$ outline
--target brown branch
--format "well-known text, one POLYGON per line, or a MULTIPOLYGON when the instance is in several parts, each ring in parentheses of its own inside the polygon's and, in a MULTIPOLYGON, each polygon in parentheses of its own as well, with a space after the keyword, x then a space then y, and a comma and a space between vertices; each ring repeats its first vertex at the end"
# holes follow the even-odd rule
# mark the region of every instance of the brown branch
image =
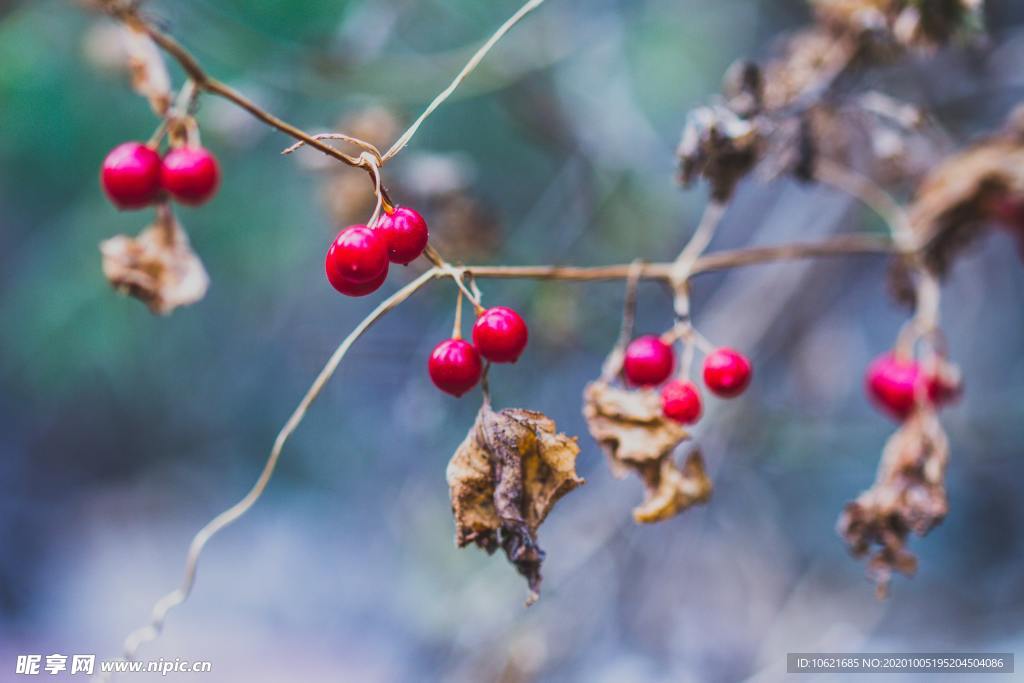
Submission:
MULTIPOLYGON (((819 243, 801 243, 723 251, 702 256, 694 262, 691 275, 763 263, 858 254, 893 254, 904 253, 897 249, 889 238, 866 235, 851 235, 838 237, 819 243)), ((627 279, 632 264, 617 264, 605 266, 581 267, 544 265, 540 266, 464 266, 465 272, 476 277, 502 279, 535 279, 577 281, 591 281, 627 279)), ((671 281, 673 263, 646 263, 641 265, 639 275, 641 279, 671 281)))
POLYGON ((113 7, 108 10, 114 17, 130 25, 146 32, 155 43, 176 61, 198 89, 226 99, 243 109, 262 122, 352 167, 365 169, 369 172, 368 164, 359 158, 347 154, 319 140, 314 136, 287 122, 260 107, 241 93, 208 74, 193 55, 175 39, 138 15, 136 6, 126 7, 113 7))

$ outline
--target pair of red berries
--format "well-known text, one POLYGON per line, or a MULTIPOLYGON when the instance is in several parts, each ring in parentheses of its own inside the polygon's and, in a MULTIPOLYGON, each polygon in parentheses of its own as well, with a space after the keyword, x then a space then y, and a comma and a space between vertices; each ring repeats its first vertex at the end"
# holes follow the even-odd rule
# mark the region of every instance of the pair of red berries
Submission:
POLYGON ((429 234, 427 224, 423 217, 412 208, 396 207, 386 212, 374 228, 363 225, 350 226, 342 230, 331 244, 326 254, 325 269, 328 280, 335 289, 345 295, 355 297, 367 295, 377 290, 386 279, 390 262, 406 265, 423 253, 428 242, 429 234))
POLYGON ((902 358, 890 352, 875 359, 870 365, 866 374, 866 388, 875 405, 894 418, 900 421, 907 419, 918 405, 920 391, 920 398, 937 407, 944 406, 959 397, 962 388, 958 380, 933 374, 928 374, 917 361, 909 358, 902 358))
POLYGON ((482 357, 494 363, 515 363, 528 343, 528 328, 519 314, 511 308, 498 306, 480 312, 472 330, 473 344, 458 337, 454 337, 443 341, 436 346, 429 357, 428 370, 432 382, 442 391, 455 396, 461 396, 477 384, 482 376, 482 357))
POLYGON ((210 199, 216 192, 220 179, 219 166, 213 154, 204 148, 195 146, 184 146, 172 149, 162 158, 156 150, 139 142, 125 142, 114 148, 106 157, 101 168, 101 184, 108 197, 120 209, 138 209, 150 205, 165 191, 181 203, 189 205, 199 205, 210 199))
MULTIPOLYGON (((623 367, 624 374, 628 383, 638 386, 656 386, 666 381, 672 373, 675 365, 675 354, 671 346, 656 336, 643 336, 634 340, 627 346, 623 367)), ((718 348, 706 356, 703 368, 703 379, 710 392, 724 398, 732 398, 741 395, 752 379, 752 368, 749 359, 731 348, 718 348)), ((702 403, 699 391, 693 382, 674 379, 662 388, 662 408, 665 416, 684 424, 693 424, 701 417, 702 403)))

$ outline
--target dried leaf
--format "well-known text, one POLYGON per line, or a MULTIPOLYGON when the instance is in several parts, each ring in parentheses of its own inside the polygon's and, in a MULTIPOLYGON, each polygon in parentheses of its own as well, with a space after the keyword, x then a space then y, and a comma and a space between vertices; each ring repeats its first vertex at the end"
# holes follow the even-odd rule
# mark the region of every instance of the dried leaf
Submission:
POLYGON ((738 183, 756 164, 760 156, 762 136, 755 122, 742 118, 725 106, 699 107, 689 113, 677 152, 680 183, 690 185, 701 176, 711 184, 712 197, 719 202, 728 200, 738 183))
POLYGON ((169 210, 161 208, 157 215, 157 221, 145 229, 136 237, 119 235, 104 241, 100 246, 105 276, 115 289, 143 301, 153 313, 166 315, 178 307, 191 304, 203 298, 207 290, 209 282, 207 274, 200 260, 190 247, 188 236, 169 210))
POLYGON ((140 27, 134 26, 130 21, 123 25, 122 33, 128 60, 128 66, 131 77, 133 89, 139 94, 147 98, 154 112, 161 116, 165 115, 170 105, 172 97, 171 80, 161 52, 148 34, 140 27))
POLYGON ((868 565, 869 576, 876 582, 878 597, 885 597, 894 571, 910 576, 916 571, 917 559, 906 547, 911 532, 922 537, 943 520, 948 510, 944 479, 949 456, 948 441, 933 411, 922 409, 913 415, 889 440, 884 450, 875 483, 854 501, 847 504, 838 521, 837 529, 855 556, 860 557, 871 554, 868 565))
POLYGON ((645 500, 632 512, 637 523, 651 523, 667 519, 698 503, 705 503, 710 497, 712 485, 704 470, 702 457, 695 451, 680 469, 672 458, 673 451, 689 436, 681 425, 664 417, 658 392, 651 390, 630 390, 614 388, 601 380, 588 385, 584 392, 584 413, 590 432, 608 456, 613 472, 620 477, 631 471, 640 477, 645 487, 645 500))
POLYGON ((1024 107, 1013 113, 1003 132, 975 144, 964 151, 950 157, 925 178, 918 191, 910 212, 911 228, 923 248, 926 267, 941 276, 945 275, 957 254, 980 234, 992 216, 994 205, 1007 196, 1024 197, 1024 107))
POLYGON ((472 542, 492 554, 500 545, 509 560, 527 580, 531 592, 526 604, 532 604, 539 596, 544 551, 537 544, 537 530, 559 498, 585 482, 576 474, 575 463, 579 450, 577 439, 557 432, 553 421, 541 413, 522 409, 506 409, 496 413, 486 402, 478 414, 476 422, 448 465, 447 476, 456 525, 456 543, 461 548, 472 542))
POLYGON ((902 48, 917 48, 932 49, 942 46, 958 35, 965 35, 980 28, 982 0, 851 0, 813 0, 816 15, 821 23, 840 35, 853 35, 862 40, 893 45, 902 48))

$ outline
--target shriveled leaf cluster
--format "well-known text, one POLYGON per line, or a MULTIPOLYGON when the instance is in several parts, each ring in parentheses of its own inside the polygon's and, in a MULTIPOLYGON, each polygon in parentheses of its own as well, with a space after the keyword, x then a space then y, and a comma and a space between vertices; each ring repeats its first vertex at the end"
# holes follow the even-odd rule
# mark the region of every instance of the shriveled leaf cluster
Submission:
POLYGON ((691 453, 681 468, 673 458, 673 452, 689 435, 678 423, 663 417, 659 394, 652 390, 628 390, 614 387, 601 380, 588 385, 584 392, 584 413, 590 432, 606 453, 614 473, 621 478, 631 471, 641 478, 645 488, 644 501, 632 511, 637 523, 653 523, 673 517, 695 504, 708 502, 712 489, 700 452, 691 453))
POLYGON ((162 209, 157 212, 156 222, 146 228, 136 237, 118 235, 101 243, 100 247, 103 271, 110 284, 120 292, 137 298, 147 305, 153 313, 166 315, 178 307, 191 304, 202 299, 208 288, 209 278, 200 260, 190 247, 188 236, 169 210, 162 209))
POLYGON ((788 172, 803 180, 813 180, 818 159, 826 159, 846 167, 860 166, 889 182, 916 181, 934 160, 924 153, 919 127, 924 119, 914 107, 877 93, 851 98, 839 86, 847 72, 868 66, 907 48, 940 45, 973 21, 980 3, 973 0, 937 0, 933 2, 909 2, 905 0, 816 0, 816 23, 784 40, 774 57, 763 64, 740 60, 724 76, 721 102, 689 113, 677 153, 681 183, 688 185, 701 178, 709 182, 714 199, 727 200, 740 180, 756 168, 770 178, 788 172))
POLYGON ((861 40, 887 44, 900 48, 920 48, 931 49, 942 46, 959 35, 966 35, 979 28, 983 0, 811 0, 819 21, 840 36, 853 36, 861 40))
POLYGON ((949 455, 948 441, 934 413, 929 410, 920 410, 895 433, 886 444, 875 483, 854 501, 847 504, 838 521, 837 529, 856 557, 868 556, 868 574, 876 582, 878 597, 885 597, 894 571, 910 576, 916 571, 917 559, 907 548, 910 533, 923 536, 943 520, 948 510, 944 479, 949 455))
POLYGON ((530 590, 528 605, 538 599, 541 580, 541 565, 545 554, 538 544, 537 531, 556 502, 565 494, 584 483, 574 470, 579 448, 576 439, 557 432, 555 422, 541 413, 520 409, 507 409, 496 412, 486 402, 479 412, 475 424, 448 464, 447 477, 456 525, 456 542, 459 548, 474 543, 491 554, 501 546, 509 560, 527 580, 530 590))

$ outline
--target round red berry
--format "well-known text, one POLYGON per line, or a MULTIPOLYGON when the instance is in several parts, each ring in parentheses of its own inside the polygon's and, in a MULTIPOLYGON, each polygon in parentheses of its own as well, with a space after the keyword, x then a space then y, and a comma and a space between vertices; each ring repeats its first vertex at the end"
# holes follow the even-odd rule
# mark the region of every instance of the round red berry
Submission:
POLYGON ((670 376, 674 367, 674 353, 671 346, 656 336, 642 336, 632 341, 627 347, 623 367, 624 373, 628 383, 638 386, 654 386, 662 383, 670 376))
POLYGON ((158 152, 139 142, 124 142, 109 152, 101 167, 101 185, 110 200, 120 209, 137 209, 148 205, 156 199, 161 189, 161 163, 158 152))
POLYGON ((750 383, 752 376, 752 368, 748 359, 737 351, 729 348, 718 348, 705 358, 703 369, 703 379, 710 391, 723 398, 733 398, 743 393, 750 383))
POLYGON ((325 265, 329 280, 332 273, 338 278, 352 284, 359 284, 375 282, 387 273, 388 267, 387 249, 383 239, 373 230, 363 225, 355 225, 342 230, 331 244, 326 254, 325 265))
POLYGON ((866 378, 867 391, 877 407, 898 420, 904 420, 912 413, 917 403, 917 386, 921 375, 919 363, 911 359, 898 357, 892 354, 884 354, 873 361, 869 367, 866 378))
POLYGON ((355 297, 359 297, 368 295, 376 291, 383 284, 387 277, 388 273, 387 269, 383 270, 379 276, 375 279, 367 282, 358 283, 347 279, 332 268, 329 256, 325 265, 327 277, 330 283, 337 291, 348 296, 355 297))
POLYGON ((509 307, 497 306, 486 310, 479 315, 473 327, 472 334, 474 344, 484 358, 496 363, 512 363, 516 362, 528 343, 528 328, 519 314, 509 307))
POLYGON ((428 242, 429 237, 428 226, 422 215, 412 209, 404 207, 396 207, 392 213, 384 215, 378 223, 377 230, 381 232, 384 237, 388 247, 390 260, 395 263, 406 265, 422 254, 428 242))
POLYGON ((185 146, 168 151, 163 161, 161 176, 161 184, 179 202, 190 205, 199 205, 210 199, 219 187, 220 173, 215 156, 205 148, 192 146, 185 146))
POLYGON ((456 397, 461 396, 478 383, 482 372, 482 363, 476 349, 469 343, 461 339, 452 338, 439 343, 431 353, 428 364, 428 369, 432 382, 441 390, 456 397))
POLYGON ((698 388, 691 382, 685 382, 678 380, 673 380, 664 386, 661 393, 663 414, 668 418, 680 423, 689 425, 697 422, 702 414, 702 403, 698 388))

